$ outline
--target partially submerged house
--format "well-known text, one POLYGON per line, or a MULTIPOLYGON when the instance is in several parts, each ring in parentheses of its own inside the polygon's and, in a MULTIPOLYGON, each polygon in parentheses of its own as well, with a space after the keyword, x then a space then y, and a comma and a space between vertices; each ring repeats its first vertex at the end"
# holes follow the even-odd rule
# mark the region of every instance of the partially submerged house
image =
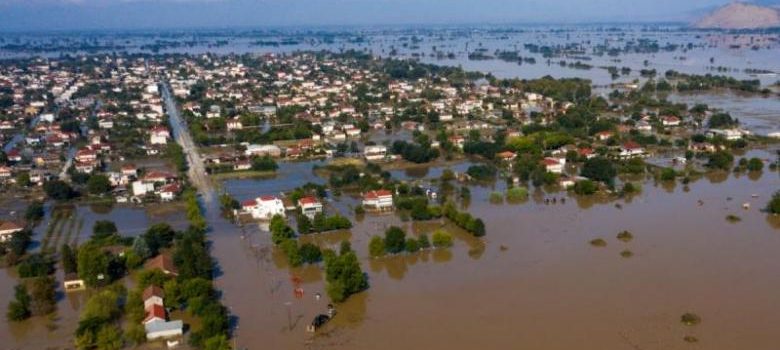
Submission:
POLYGON ((365 208, 369 209, 380 210, 391 210, 394 204, 393 201, 393 195, 391 191, 382 189, 382 190, 369 191, 363 195, 363 199, 362 204, 365 208))

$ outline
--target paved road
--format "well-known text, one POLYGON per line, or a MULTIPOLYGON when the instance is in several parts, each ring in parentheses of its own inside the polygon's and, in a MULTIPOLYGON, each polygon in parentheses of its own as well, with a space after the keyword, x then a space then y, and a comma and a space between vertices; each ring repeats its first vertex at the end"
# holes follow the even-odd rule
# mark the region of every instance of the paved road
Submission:
POLYGON ((189 167, 188 174, 191 183, 197 188, 203 199, 205 205, 213 204, 215 195, 214 188, 206 172, 203 160, 199 153, 185 122, 182 118, 175 100, 171 94, 167 82, 163 82, 161 92, 165 103, 165 107, 173 133, 173 137, 182 148, 186 156, 189 167))

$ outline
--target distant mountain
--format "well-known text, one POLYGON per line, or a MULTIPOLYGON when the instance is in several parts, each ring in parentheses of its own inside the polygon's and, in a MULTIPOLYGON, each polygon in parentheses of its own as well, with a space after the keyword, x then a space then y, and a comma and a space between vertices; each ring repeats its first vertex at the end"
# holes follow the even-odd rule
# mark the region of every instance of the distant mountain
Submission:
POLYGON ((769 7, 740 2, 734 2, 727 5, 723 6, 694 22, 693 26, 697 28, 716 29, 756 29, 763 28, 780 27, 780 9, 773 7, 769 7))

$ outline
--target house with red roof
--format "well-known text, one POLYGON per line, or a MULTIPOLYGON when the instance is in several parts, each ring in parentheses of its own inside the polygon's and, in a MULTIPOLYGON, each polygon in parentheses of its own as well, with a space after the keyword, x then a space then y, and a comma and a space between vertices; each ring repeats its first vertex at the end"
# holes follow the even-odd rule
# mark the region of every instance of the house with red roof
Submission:
POLYGON ((621 146, 619 156, 622 158, 626 158, 641 157, 645 155, 645 151, 643 147, 637 143, 632 141, 628 141, 621 146))
POLYGON ((392 209, 394 205, 393 200, 393 195, 391 191, 382 189, 380 190, 370 191, 363 194, 362 204, 365 208, 369 209, 382 210, 387 210, 392 209))
POLYGON ((323 206, 321 202, 317 198, 313 196, 307 196, 299 199, 297 204, 303 214, 312 220, 315 216, 315 215, 323 212, 323 206))
POLYGON ((163 305, 156 304, 152 304, 147 308, 145 309, 146 313, 146 317, 144 319, 142 323, 145 325, 149 324, 153 322, 166 322, 166 313, 163 305))
POLYGON ((24 228, 20 225, 14 222, 10 221, 0 221, 0 242, 4 242, 10 240, 13 236, 15 234, 22 231, 24 228))

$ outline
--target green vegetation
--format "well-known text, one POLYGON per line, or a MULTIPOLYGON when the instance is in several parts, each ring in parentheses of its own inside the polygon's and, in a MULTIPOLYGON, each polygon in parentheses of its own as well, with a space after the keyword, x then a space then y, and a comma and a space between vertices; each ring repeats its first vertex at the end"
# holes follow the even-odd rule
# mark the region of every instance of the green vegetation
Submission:
POLYGON ((442 229, 434 231, 432 238, 432 245, 437 248, 452 247, 453 243, 452 235, 448 232, 442 229))
POLYGON ((632 239, 633 241, 633 234, 630 232, 626 230, 624 230, 617 235, 617 239, 623 242, 630 242, 632 239))
POLYGON ((726 220, 731 223, 736 223, 741 221, 742 220, 739 216, 731 214, 730 214, 726 216, 726 220))
POLYGON ((605 247, 607 246, 607 242, 603 239, 599 238, 595 239, 594 239, 589 242, 590 244, 591 245, 595 247, 605 247))
POLYGON ((770 213, 775 215, 780 214, 780 191, 779 191, 774 193, 774 194, 768 203, 766 209, 766 211, 770 213))
POLYGON ((598 185, 595 181, 587 180, 582 180, 576 181, 573 187, 574 192, 579 195, 590 195, 595 194, 598 190, 598 185))
POLYGON ((6 315, 8 320, 16 322, 24 320, 31 316, 31 312, 30 308, 31 298, 24 284, 20 284, 15 287, 14 300, 9 302, 7 313, 6 315))
POLYGON ((324 251, 325 271, 327 284, 326 289, 329 296, 334 302, 343 302, 352 295, 368 288, 368 279, 365 273, 361 270, 359 262, 354 251, 342 249, 339 255, 331 250, 324 251))
POLYGON ((686 313, 682 315, 680 319, 683 324, 687 326, 692 326, 697 325, 701 322, 701 318, 697 315, 693 313, 686 313))
POLYGON ((485 226, 482 220, 478 218, 474 218, 470 213, 464 212, 459 212, 452 202, 448 202, 443 209, 444 216, 451 220, 454 224, 467 231, 476 237, 483 237, 486 233, 485 226))
POLYGON ((528 198, 528 190, 524 187, 511 187, 513 188, 509 188, 506 192, 506 199, 510 202, 517 202, 522 201, 528 198))
POLYGON ((603 157, 596 157, 589 159, 585 162, 580 175, 592 180, 602 182, 611 187, 614 185, 614 179, 617 174, 617 170, 611 160, 603 157))
POLYGON ((730 170, 734 160, 733 156, 730 152, 721 150, 710 154, 706 166, 712 169, 721 170, 730 170))
POLYGON ((276 171, 278 168, 278 166, 274 159, 268 156, 261 157, 256 157, 252 158, 251 162, 251 166, 252 170, 257 171, 276 171))
POLYGON ((317 233, 337 230, 343 230, 350 229, 352 225, 351 221, 346 217, 339 215, 327 216, 323 213, 316 213, 312 221, 305 215, 301 214, 297 216, 298 229, 298 233, 303 234, 317 233))

